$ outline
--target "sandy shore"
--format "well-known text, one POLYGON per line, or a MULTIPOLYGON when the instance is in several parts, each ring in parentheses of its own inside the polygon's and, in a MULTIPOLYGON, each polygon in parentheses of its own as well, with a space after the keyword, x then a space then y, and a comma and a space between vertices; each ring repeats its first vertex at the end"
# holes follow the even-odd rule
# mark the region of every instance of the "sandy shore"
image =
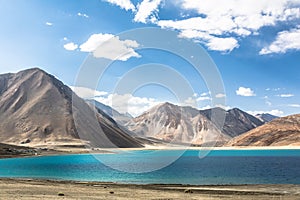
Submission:
POLYGON ((163 145, 147 145, 143 148, 98 148, 88 149, 81 145, 78 146, 74 145, 61 145, 45 146, 39 147, 33 146, 29 147, 25 146, 19 146, 4 144, 0 144, 0 158, 29 157, 40 156, 55 155, 74 154, 93 153, 97 154, 98 153, 103 154, 112 153, 116 153, 124 151, 129 151, 152 150, 198 150, 202 151, 221 150, 300 150, 300 146, 279 146, 257 147, 248 147, 250 146, 244 147, 192 147, 176 145, 169 146, 163 145))
POLYGON ((110 183, 84 182, 60 181, 38 180, 3 179, 2 179, 0 179, 0 199, 22 199, 26 200, 37 199, 88 199, 123 200, 131 199, 154 200, 194 200, 198 199, 205 200, 228 199, 250 200, 254 199, 265 200, 293 200, 300 199, 300 185, 252 185, 230 186, 193 186, 171 185, 130 185, 110 183))

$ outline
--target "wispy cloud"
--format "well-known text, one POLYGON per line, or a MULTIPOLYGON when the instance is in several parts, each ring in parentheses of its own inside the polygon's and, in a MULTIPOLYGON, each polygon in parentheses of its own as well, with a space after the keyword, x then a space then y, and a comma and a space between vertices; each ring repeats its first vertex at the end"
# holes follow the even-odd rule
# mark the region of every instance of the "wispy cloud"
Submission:
POLYGON ((300 104, 287 104, 286 106, 290 107, 299 108, 300 108, 300 104))
POLYGON ((266 113, 276 116, 283 116, 284 114, 284 112, 280 110, 276 109, 272 110, 267 111, 269 110, 261 111, 247 111, 248 113, 255 116, 255 115, 260 114, 266 113))
POLYGON ((225 94, 221 93, 218 94, 217 93, 215 97, 218 98, 225 98, 227 96, 225 94))
POLYGON ((280 97, 285 98, 293 97, 295 95, 293 94, 281 94, 276 96, 280 97))
POLYGON ((69 87, 80 97, 84 99, 94 99, 94 98, 108 95, 108 93, 104 91, 100 91, 85 87, 71 86, 69 87))
POLYGON ((49 26, 53 26, 53 23, 49 22, 46 22, 45 25, 49 26))
POLYGON ((90 17, 88 15, 84 13, 78 12, 77 15, 81 17, 88 18, 90 17))
MULTIPOLYGON (((279 32, 274 42, 273 42, 268 46, 263 48, 259 53, 262 55, 266 54, 279 53, 285 53, 290 50, 300 50, 300 26, 297 27, 297 28, 286 31, 279 32)), ((299 12, 300 14, 300 9, 299 12)))
POLYGON ((147 23, 145 22, 149 19, 153 22, 155 22, 157 20, 154 13, 157 12, 158 12, 158 7, 162 0, 143 0, 139 5, 138 3, 137 9, 137 13, 135 14, 134 21, 138 22, 147 23))

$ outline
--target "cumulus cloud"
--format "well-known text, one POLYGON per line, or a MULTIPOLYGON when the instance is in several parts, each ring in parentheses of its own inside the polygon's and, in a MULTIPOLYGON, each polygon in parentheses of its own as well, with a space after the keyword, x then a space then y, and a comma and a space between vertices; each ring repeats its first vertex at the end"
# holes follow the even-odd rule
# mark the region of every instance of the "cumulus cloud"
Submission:
MULTIPOLYGON (((130 0, 104 0, 134 13, 134 22, 152 23, 164 28, 170 28, 179 31, 180 36, 193 39, 206 45, 210 50, 230 52, 234 49, 239 47, 239 41, 250 35, 258 35, 261 28, 268 26, 275 26, 280 22, 289 22, 300 18, 300 0, 253 0, 249 1, 241 0, 228 0, 224 1, 216 0, 183 0, 171 1, 172 5, 178 9, 179 17, 168 18, 161 20, 157 17, 160 10, 164 8, 161 0, 143 0, 135 7, 130 0), (194 15, 185 14, 192 11, 194 15)), ((262 49, 260 54, 267 54, 276 51, 283 53, 289 49, 299 49, 298 43, 291 43, 290 40, 299 41, 299 39, 295 40, 293 35, 289 35, 287 39, 283 36, 269 46, 262 49)))
POLYGON ((275 116, 283 116, 284 114, 284 112, 280 110, 276 109, 268 111, 247 111, 248 113, 255 116, 255 115, 264 113, 268 113, 275 116))
POLYGON ((147 110, 148 110, 154 106, 158 105, 158 104, 162 103, 153 98, 139 97, 134 96, 131 94, 109 94, 108 96, 96 97, 95 100, 112 107, 121 113, 125 113, 127 112, 131 114, 133 116, 138 116, 147 110))
POLYGON ((98 34, 94 34, 89 37, 87 41, 80 45, 80 50, 84 52, 92 52, 101 44, 110 39, 114 37, 114 35, 110 34, 104 34, 100 33, 98 34))
POLYGON ((213 37, 207 41, 206 46, 211 50, 221 51, 226 52, 226 51, 230 52, 235 48, 239 47, 238 41, 234 38, 233 37, 227 38, 223 38, 213 37))
POLYGON ((78 12, 77 15, 81 17, 88 18, 90 17, 88 15, 84 13, 78 12))
POLYGON ((78 45, 72 42, 65 44, 64 47, 66 50, 72 51, 77 49, 78 47, 78 45))
POLYGON ((295 95, 293 94, 279 94, 281 95, 276 95, 283 98, 287 98, 292 97, 295 95))
MULTIPOLYGON (((273 42, 268 46, 263 48, 259 53, 262 55, 266 54, 279 53, 285 53, 289 50, 299 50, 300 48, 300 26, 297 27, 297 28, 286 31, 279 32, 274 42, 273 42)), ((300 13, 300 9, 298 12, 300 13)))
POLYGON ((251 88, 239 87, 237 91, 236 89, 236 94, 240 96, 248 96, 246 97, 252 96, 256 96, 254 92, 251 88))
POLYGON ((231 51, 235 48, 239 47, 238 38, 247 36, 257 34, 259 29, 265 26, 275 26, 278 22, 295 20, 300 18, 300 8, 299 10, 300 1, 280 0, 268 1, 270 0, 254 0, 250 1, 238 0, 228 0, 224 1, 216 0, 197 0, 183 0, 181 1, 175 1, 175 5, 180 7, 183 11, 196 11, 199 16, 195 16, 183 19, 176 20, 172 19, 164 20, 160 20, 156 23, 163 28, 171 28, 179 31, 181 36, 196 39, 202 41, 210 50, 225 51, 231 51))
POLYGON ((126 10, 127 11, 129 10, 134 11, 136 10, 135 6, 132 4, 130 0, 103 0, 110 3, 111 3, 111 4, 119 6, 121 8, 126 10))
POLYGON ((135 14, 134 21, 139 22, 146 23, 147 19, 149 19, 149 17, 151 21, 154 22, 157 20, 154 14, 156 12, 158 12, 158 7, 162 0, 143 0, 139 5, 138 3, 137 9, 137 13, 135 14))
POLYGON ((134 49, 138 47, 139 47, 139 45, 136 41, 132 40, 120 40, 120 38, 111 34, 106 34, 98 33, 100 34, 95 34, 91 35, 87 41, 81 45, 80 46, 80 50, 83 52, 93 52, 94 57, 99 58, 104 58, 112 60, 118 60, 125 61, 132 57, 140 57, 140 56, 134 49), (98 46, 101 45, 100 47, 98 46))
POLYGON ((92 99, 103 96, 106 96, 108 93, 104 91, 101 91, 95 90, 85 87, 70 86, 70 87, 73 91, 74 92, 80 97, 84 99, 92 99))

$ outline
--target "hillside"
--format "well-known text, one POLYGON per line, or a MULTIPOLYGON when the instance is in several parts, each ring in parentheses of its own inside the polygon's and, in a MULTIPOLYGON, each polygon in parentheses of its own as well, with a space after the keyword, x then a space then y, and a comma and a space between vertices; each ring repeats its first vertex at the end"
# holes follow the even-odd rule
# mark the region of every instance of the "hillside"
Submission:
POLYGON ((300 114, 296 115, 293 115, 285 117, 278 118, 273 120, 272 121, 254 129, 235 138, 228 143, 227 146, 288 146, 300 146, 300 114))
POLYGON ((140 147, 141 145, 134 139, 121 130, 113 120, 106 115, 99 113, 94 110, 75 94, 73 93, 71 89, 53 76, 37 68, 33 68, 13 74, 12 73, 0 75, 0 141, 3 143, 32 146, 76 144, 84 144, 96 147, 114 147, 114 145, 121 147, 140 147))

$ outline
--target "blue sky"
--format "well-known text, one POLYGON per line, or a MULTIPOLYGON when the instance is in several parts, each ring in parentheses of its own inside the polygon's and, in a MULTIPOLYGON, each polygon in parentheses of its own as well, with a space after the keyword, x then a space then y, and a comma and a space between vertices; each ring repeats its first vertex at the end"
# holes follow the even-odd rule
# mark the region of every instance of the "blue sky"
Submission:
MULTIPOLYGON (((212 106, 210 93, 206 87, 203 77, 199 76, 186 61, 167 52, 156 50, 138 49, 139 43, 133 39, 124 42, 127 38, 121 38, 115 37, 120 33, 137 28, 153 27, 175 31, 179 38, 187 39, 204 48, 217 66, 224 83, 227 108, 238 107, 251 113, 268 112, 282 116, 300 112, 300 0, 254 0, 250 1, 238 0, 211 1, 177 0, 124 0, 120 1, 114 0, 79 0, 75 1, 67 0, 0 0, 0 54, 0 73, 14 72, 27 68, 37 66, 54 75, 69 86, 74 86, 79 70, 86 61, 87 57, 92 57, 96 47, 102 42, 110 38, 114 38, 113 55, 106 52, 98 52, 98 58, 114 62, 101 78, 94 94, 86 88, 77 88, 77 92, 84 97, 90 97, 96 94, 96 99, 110 105, 113 99, 116 108, 122 112, 129 111, 132 115, 137 115, 160 102, 169 101, 182 104, 167 86, 156 84, 143 86, 131 94, 114 91, 115 85, 124 75, 137 66, 154 63, 165 65, 173 69, 186 78, 191 85, 195 94, 192 98, 199 108, 208 108, 212 106), (115 58, 115 54, 122 52, 122 47, 130 52, 126 57, 115 58)), ((147 79, 151 74, 142 73, 136 78, 147 79)), ((171 78, 166 74, 166 78, 171 78)))

